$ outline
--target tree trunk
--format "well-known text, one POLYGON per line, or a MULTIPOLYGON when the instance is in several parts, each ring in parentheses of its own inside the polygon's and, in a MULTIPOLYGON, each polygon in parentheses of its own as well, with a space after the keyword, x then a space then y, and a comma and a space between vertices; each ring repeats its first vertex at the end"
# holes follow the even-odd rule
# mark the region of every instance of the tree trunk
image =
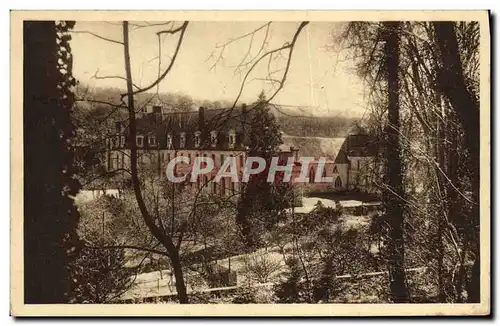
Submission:
POLYGON ((183 274, 182 267, 180 259, 178 252, 176 252, 171 255, 171 262, 175 277, 175 285, 178 299, 180 304, 185 304, 189 303, 187 293, 186 287, 183 274))
POLYGON ((480 257, 479 242, 480 238, 479 211, 479 111, 479 101, 468 89, 465 79, 462 64, 459 53, 458 43, 454 23, 452 22, 435 22, 434 25, 436 39, 440 52, 441 65, 438 77, 438 83, 441 89, 450 102, 460 121, 464 131, 465 143, 469 152, 468 159, 468 166, 471 177, 471 186, 473 206, 471 211, 470 218, 464 222, 464 229, 467 233, 466 236, 469 247, 474 256, 474 261, 468 286, 468 302, 480 302, 480 257))
POLYGON ((131 73, 129 45, 128 21, 123 21, 123 34, 124 56, 126 74, 127 88, 127 93, 129 120, 129 135, 132 140, 130 143, 130 158, 132 181, 135 196, 142 216, 148 228, 152 234, 165 248, 169 254, 176 279, 176 287, 178 298, 180 303, 188 303, 188 299, 178 250, 173 243, 171 237, 166 234, 156 225, 154 220, 148 211, 142 195, 141 185, 139 180, 137 166, 137 147, 135 141, 137 130, 134 105, 133 84, 131 73))
POLYGON ((388 189, 385 194, 385 204, 387 219, 389 226, 389 236, 388 251, 391 298, 393 302, 398 303, 409 302, 409 295, 406 283, 404 264, 404 200, 402 181, 402 165, 399 132, 400 134, 399 109, 399 62, 400 22, 386 22, 384 25, 384 31, 386 39, 385 49, 386 67, 388 90, 388 122, 387 135, 386 158, 387 169, 386 176, 388 189))

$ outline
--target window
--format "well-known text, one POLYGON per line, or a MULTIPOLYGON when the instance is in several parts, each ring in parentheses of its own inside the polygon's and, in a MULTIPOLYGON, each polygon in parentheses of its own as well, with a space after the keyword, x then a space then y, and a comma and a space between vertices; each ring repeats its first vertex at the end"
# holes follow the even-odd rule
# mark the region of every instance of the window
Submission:
POLYGON ((143 147, 143 143, 144 137, 142 136, 136 136, 136 145, 139 147, 143 147))
POLYGON ((226 192, 225 178, 223 178, 220 180, 221 186, 220 184, 221 190, 221 195, 223 195, 224 196, 226 192))
POLYGON ((185 132, 181 132, 183 133, 180 133, 180 137, 179 146, 180 148, 184 148, 186 144, 186 136, 185 132))
POLYGON ((108 170, 112 170, 112 162, 111 155, 113 155, 109 152, 108 151, 107 158, 107 166, 108 170))
POLYGON ((152 135, 151 134, 148 138, 149 146, 156 146, 156 137, 152 135))
POLYGON ((210 134, 211 144, 212 147, 216 147, 217 143, 217 131, 213 130, 212 130, 210 134))
POLYGON ((360 170, 360 160, 357 160, 357 170, 360 170))
POLYGON ((229 133, 229 148, 234 148, 236 140, 236 135, 234 130, 230 130, 229 133))
POLYGON ((220 166, 221 164, 221 167, 224 162, 224 154, 221 154, 220 156, 221 160, 220 161, 220 166))
POLYGON ((120 136, 120 147, 123 148, 125 147, 125 136, 120 136))
POLYGON ((335 164, 332 172, 332 174, 337 173, 338 173, 338 170, 336 165, 335 164))
POLYGON ((201 139, 201 133, 202 132, 199 131, 195 132, 195 136, 194 141, 195 148, 196 148, 200 147, 201 139))
POLYGON ((173 145, 172 135, 170 134, 171 133, 167 134, 167 149, 172 149, 173 145))
POLYGON ((310 183, 314 183, 315 181, 315 173, 314 168, 311 168, 309 174, 309 181, 310 183))
POLYGON ((340 178, 340 176, 337 176, 336 180, 335 181, 335 188, 341 188, 342 186, 342 182, 340 178))

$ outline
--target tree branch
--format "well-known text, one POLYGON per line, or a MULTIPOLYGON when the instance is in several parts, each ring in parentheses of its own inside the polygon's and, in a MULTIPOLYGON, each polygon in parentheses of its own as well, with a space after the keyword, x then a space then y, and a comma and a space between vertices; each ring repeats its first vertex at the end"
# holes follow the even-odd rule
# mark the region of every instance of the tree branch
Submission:
POLYGON ((92 32, 88 31, 71 31, 71 33, 82 34, 88 34, 100 39, 106 41, 117 44, 123 45, 124 43, 120 41, 115 40, 104 37, 92 32))
POLYGON ((161 31, 164 33, 168 33, 173 34, 173 31, 179 32, 180 30, 180 35, 178 40, 177 45, 169 65, 162 75, 158 78, 152 83, 150 85, 132 92, 133 93, 123 93, 122 98, 126 96, 131 96, 135 95, 139 93, 145 92, 151 89, 161 82, 171 70, 179 52, 181 46, 185 32, 189 22, 185 21, 182 26, 178 28, 172 31, 161 31))

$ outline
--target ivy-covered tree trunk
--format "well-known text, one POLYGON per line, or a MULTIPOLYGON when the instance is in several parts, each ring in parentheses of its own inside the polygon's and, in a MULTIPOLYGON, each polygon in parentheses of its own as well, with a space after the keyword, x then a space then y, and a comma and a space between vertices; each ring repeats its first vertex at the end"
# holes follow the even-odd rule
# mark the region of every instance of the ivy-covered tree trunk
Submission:
POLYGON ((75 252, 76 238, 76 227, 78 220, 78 214, 70 196, 76 195, 79 185, 73 178, 73 151, 70 140, 74 137, 74 129, 70 119, 70 115, 74 100, 70 88, 76 84, 71 74, 72 58, 68 41, 70 37, 65 34, 74 23, 62 22, 57 25, 52 21, 25 21, 24 26, 24 100, 23 104, 24 172, 24 286, 25 304, 68 303, 71 287, 71 279, 69 269, 71 253, 75 252))
POLYGON ((438 77, 438 83, 443 93, 447 97, 461 124, 464 131, 464 139, 468 151, 467 158, 473 203, 471 209, 470 217, 461 223, 465 232, 466 240, 474 257, 470 280, 467 289, 469 302, 475 303, 480 302, 480 240, 479 179, 479 159, 480 154, 479 131, 480 125, 479 100, 469 88, 465 79, 462 65, 454 22, 434 22, 436 41, 439 48, 441 65, 438 77))
POLYGON ((384 51, 386 63, 386 70, 388 93, 388 118, 386 152, 386 178, 387 188, 384 192, 384 203, 389 230, 388 252, 391 298, 393 302, 400 303, 409 301, 409 296, 406 284, 404 265, 404 192, 402 182, 402 165, 400 141, 399 100, 399 68, 400 22, 389 22, 384 23, 385 45, 384 51))

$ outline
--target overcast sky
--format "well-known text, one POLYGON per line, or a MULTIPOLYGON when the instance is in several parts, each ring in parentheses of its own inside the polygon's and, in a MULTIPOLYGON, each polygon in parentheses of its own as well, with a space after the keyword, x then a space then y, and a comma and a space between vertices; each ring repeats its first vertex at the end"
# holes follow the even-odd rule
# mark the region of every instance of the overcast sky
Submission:
MULTIPOLYGON (((173 68, 170 73, 160 86, 160 92, 180 92, 200 100, 234 100, 240 89, 245 70, 240 75, 234 67, 245 60, 245 54, 250 50, 246 60, 250 59, 257 55, 266 34, 264 27, 252 37, 245 37, 227 46, 224 51, 222 60, 214 65, 222 49, 220 45, 253 31, 266 22, 195 22, 189 23, 180 52, 173 68)), ((274 100, 276 104, 305 107, 303 110, 319 115, 340 115, 361 116, 365 111, 362 83, 353 72, 353 63, 345 58, 344 54, 332 49, 333 40, 332 33, 340 27, 334 23, 322 22, 311 22, 302 32, 297 41, 285 87, 274 100)), ((80 82, 98 86, 111 86, 125 88, 125 81, 118 79, 103 79, 97 80, 92 78, 98 69, 98 76, 124 76, 123 46, 104 41, 87 34, 78 33, 73 35, 72 47, 74 58, 73 74, 80 82)), ((158 39, 155 33, 166 26, 159 26, 136 29, 131 25, 130 42, 133 80, 137 84, 144 87, 156 79, 158 72, 158 39)), ((262 89, 271 94, 270 83, 261 80, 266 77, 269 70, 268 61, 264 59, 254 70, 245 86, 241 102, 253 102, 262 89)), ((273 22, 268 32, 267 50, 272 50, 291 40, 300 23, 293 22, 273 22)), ((121 25, 117 22, 76 22, 75 31, 89 31, 105 37, 121 41, 123 37, 121 25)), ((162 70, 166 67, 178 39, 178 34, 162 36, 162 70)), ((273 76, 280 80, 285 64, 285 57, 275 57, 270 67, 272 71, 279 71, 273 76)))

